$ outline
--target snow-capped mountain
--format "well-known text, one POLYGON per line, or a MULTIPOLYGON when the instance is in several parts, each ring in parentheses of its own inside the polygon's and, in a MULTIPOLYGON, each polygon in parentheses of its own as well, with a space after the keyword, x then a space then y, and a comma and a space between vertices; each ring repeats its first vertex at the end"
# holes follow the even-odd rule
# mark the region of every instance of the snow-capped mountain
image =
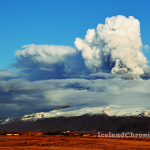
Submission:
POLYGON ((93 107, 78 107, 66 108, 54 110, 48 112, 32 113, 34 114, 25 115, 21 117, 11 117, 6 119, 0 120, 0 132, 10 132, 8 131, 15 132, 35 132, 40 131, 38 132, 61 131, 78 131, 111 132, 116 133, 120 132, 124 132, 145 133, 150 132, 150 125, 149 127, 150 119, 150 109, 134 108, 125 108, 117 106, 111 105, 112 106, 105 107, 101 107, 97 106, 93 107))
POLYGON ((133 110, 133 108, 124 109, 120 109, 119 107, 112 105, 105 108, 103 107, 94 107, 76 108, 67 108, 63 109, 53 110, 49 112, 45 112, 35 113, 28 115, 23 116, 21 119, 23 121, 37 121, 35 120, 45 118, 60 117, 62 116, 65 117, 80 116, 86 114, 92 115, 97 114, 105 114, 109 116, 141 116, 145 116, 150 117, 150 111, 149 109, 143 110, 139 108, 137 109, 139 110, 133 110))
POLYGON ((145 110, 140 108, 136 109, 138 108, 132 109, 134 108, 121 108, 117 106, 113 105, 110 105, 110 106, 103 108, 105 107, 82 107, 78 108, 74 107, 70 108, 58 109, 47 112, 43 112, 35 113, 27 115, 25 115, 21 117, 11 117, 6 119, 0 120, 0 124, 6 124, 12 122, 17 119, 21 119, 21 121, 35 121, 39 119, 49 118, 66 117, 70 117, 81 116, 86 114, 93 115, 99 115, 106 114, 108 116, 117 116, 115 117, 122 116, 135 116, 140 117, 144 116, 146 117, 150 117, 150 109, 145 109, 145 110))

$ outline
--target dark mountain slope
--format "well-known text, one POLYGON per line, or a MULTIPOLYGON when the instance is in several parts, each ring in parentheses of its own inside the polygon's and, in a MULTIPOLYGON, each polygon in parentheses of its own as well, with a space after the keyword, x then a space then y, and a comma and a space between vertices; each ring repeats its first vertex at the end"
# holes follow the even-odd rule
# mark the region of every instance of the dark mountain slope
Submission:
POLYGON ((49 118, 39 119, 35 121, 21 121, 21 118, 17 119, 16 119, 12 122, 4 124, 0 124, 0 132, 9 131, 26 132, 41 131, 39 132, 59 131, 87 131, 104 132, 110 132, 114 133, 125 132, 142 133, 146 133, 150 131, 150 117, 118 117, 103 115, 81 115, 83 116, 71 117, 65 117, 49 118))

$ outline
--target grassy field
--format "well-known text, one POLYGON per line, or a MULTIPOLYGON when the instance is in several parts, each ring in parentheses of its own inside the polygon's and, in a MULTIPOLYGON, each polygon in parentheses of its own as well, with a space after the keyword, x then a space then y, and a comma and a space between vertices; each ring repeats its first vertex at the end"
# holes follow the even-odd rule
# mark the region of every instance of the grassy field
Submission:
POLYGON ((37 149, 50 150, 58 150, 56 149, 63 150, 84 150, 88 149, 97 150, 135 150, 140 149, 149 150, 150 148, 150 138, 98 138, 97 139, 96 134, 85 134, 88 136, 83 136, 83 134, 79 134, 65 135, 44 135, 40 133, 25 133, 27 134, 13 135, 0 135, 0 149, 5 150, 13 149, 16 150, 28 150, 26 149, 32 150, 37 149))

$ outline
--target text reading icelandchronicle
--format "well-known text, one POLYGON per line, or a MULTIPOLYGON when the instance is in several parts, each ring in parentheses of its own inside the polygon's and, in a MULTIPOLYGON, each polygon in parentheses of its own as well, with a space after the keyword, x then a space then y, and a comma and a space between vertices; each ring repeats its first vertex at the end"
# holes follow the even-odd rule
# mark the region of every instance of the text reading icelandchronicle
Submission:
POLYGON ((98 132, 98 136, 99 138, 102 137, 116 138, 120 138, 123 137, 121 138, 126 137, 133 137, 131 138, 138 137, 150 137, 150 132, 149 132, 146 134, 137 133, 127 132, 123 132, 119 134, 120 133, 116 134, 110 132, 106 134, 105 132, 105 134, 100 132, 98 132))

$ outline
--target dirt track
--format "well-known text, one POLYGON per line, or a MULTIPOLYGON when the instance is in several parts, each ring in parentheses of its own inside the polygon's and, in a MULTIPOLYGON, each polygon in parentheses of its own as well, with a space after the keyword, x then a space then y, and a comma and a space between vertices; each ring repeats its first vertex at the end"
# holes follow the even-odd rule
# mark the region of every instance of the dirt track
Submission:
POLYGON ((11 135, 0 135, 0 149, 5 150, 13 149, 16 150, 28 150, 26 149, 32 150, 37 149, 50 150, 58 150, 56 149, 63 150, 84 150, 88 149, 97 150, 118 150, 116 149, 122 150, 120 149, 129 150, 140 149, 149 150, 150 148, 150 138, 135 138, 137 139, 131 138, 114 138, 116 139, 108 138, 97 138, 93 136, 93 137, 70 136, 58 135, 48 135, 30 134, 27 134, 23 135, 17 135, 19 136, 11 135))

